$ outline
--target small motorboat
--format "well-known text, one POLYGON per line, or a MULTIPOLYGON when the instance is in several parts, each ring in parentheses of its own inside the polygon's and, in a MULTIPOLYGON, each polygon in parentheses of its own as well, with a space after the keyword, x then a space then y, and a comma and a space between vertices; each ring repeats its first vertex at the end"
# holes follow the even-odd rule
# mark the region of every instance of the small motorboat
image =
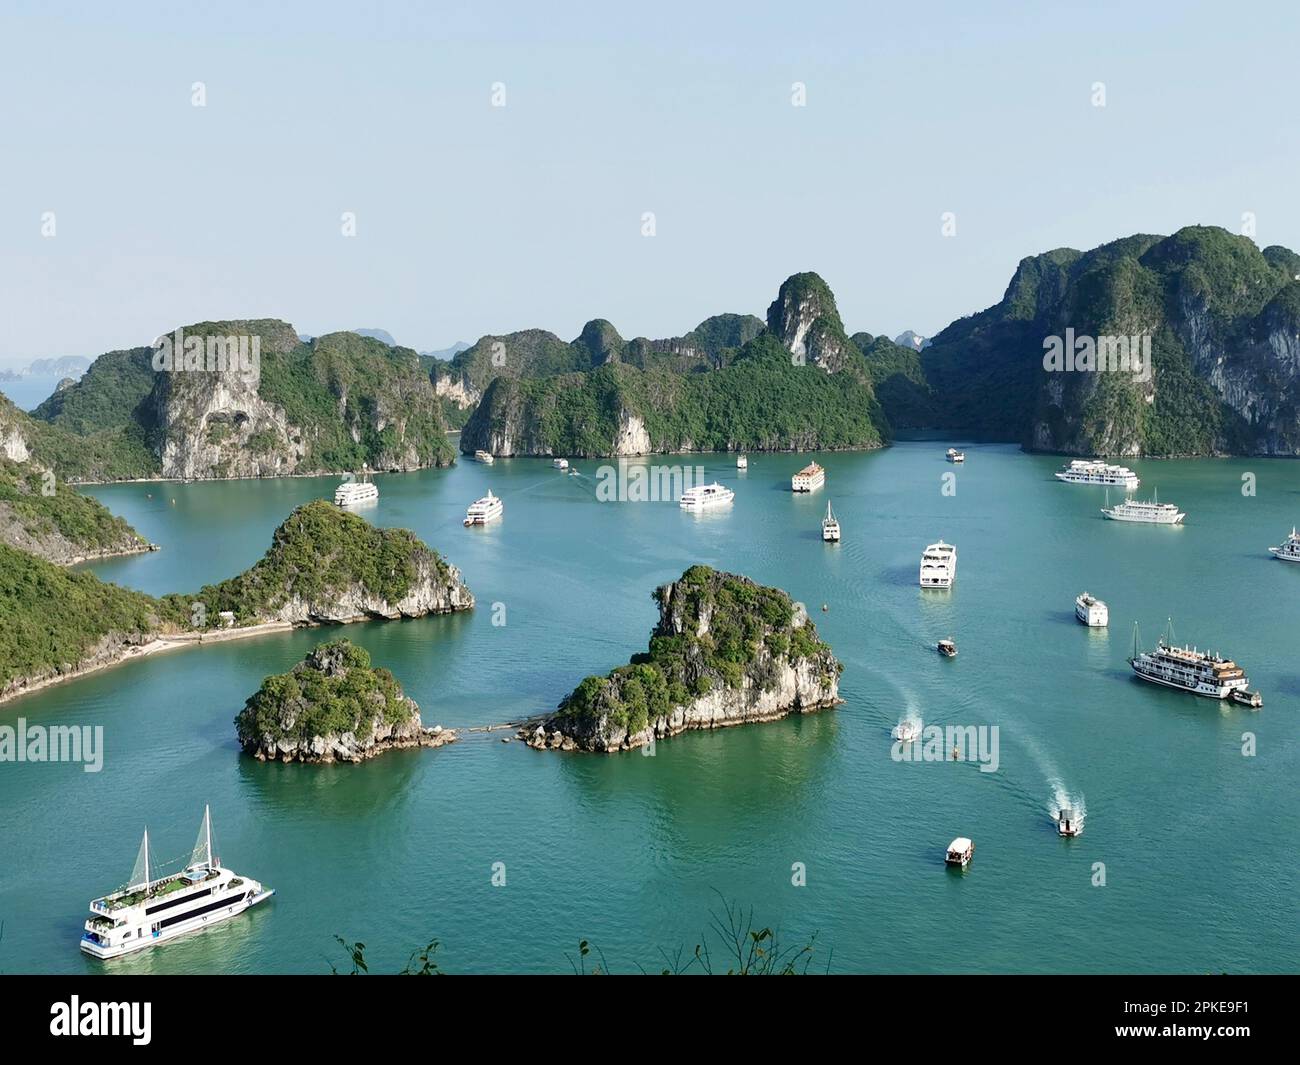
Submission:
POLYGON ((939 641, 937 645, 937 651, 942 655, 949 658, 955 657, 958 652, 954 641, 950 637, 939 641))
POLYGON ((904 742, 913 742, 921 738, 922 727, 919 722, 911 720, 905 720, 896 725, 891 734, 894 739, 904 742))
POLYGON ((1256 691, 1252 692, 1244 689, 1233 689, 1231 697, 1234 702, 1255 709, 1262 707, 1262 696, 1260 692, 1256 691))
POLYGON ((1062 808, 1058 813, 1056 818, 1057 822, 1058 834, 1063 837, 1076 837, 1081 834, 1083 827, 1075 812, 1068 808, 1062 808))
POLYGON ((947 451, 946 456, 947 461, 955 463, 964 463, 964 452, 958 450, 950 447, 947 451))
POLYGON ((736 462, 737 469, 748 469, 748 458, 744 455, 738 455, 736 462))
POLYGON ((567 459, 563 458, 555 458, 553 461, 553 468, 560 470, 567 470, 569 467, 569 463, 567 459))
POLYGON ((949 865, 964 868, 968 866, 973 856, 974 846, 971 839, 964 837, 958 837, 949 844, 944 862, 949 865))

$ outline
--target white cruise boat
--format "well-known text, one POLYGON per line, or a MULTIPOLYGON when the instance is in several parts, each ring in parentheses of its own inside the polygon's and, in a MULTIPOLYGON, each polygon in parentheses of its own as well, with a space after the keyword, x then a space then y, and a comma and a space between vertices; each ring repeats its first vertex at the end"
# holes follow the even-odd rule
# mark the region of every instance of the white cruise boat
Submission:
POLYGON ((1108 623, 1108 609, 1106 603, 1085 591, 1075 599, 1075 610, 1076 618, 1082 623, 1090 627, 1106 627, 1108 623))
POLYGON ((797 493, 813 491, 823 486, 825 482, 825 470, 815 462, 811 462, 792 476, 792 491, 797 493))
POLYGON ((1294 526, 1290 535, 1282 545, 1268 548, 1275 558, 1285 561, 1294 562, 1300 562, 1300 536, 1294 526))
POLYGON ((567 470, 569 467, 569 461, 565 458, 554 458, 552 464, 554 469, 563 470, 567 470))
POLYGON ((503 514, 503 502, 489 490, 485 497, 480 498, 469 506, 463 525, 467 526, 479 526, 488 524, 501 518, 503 514))
POLYGON ((490 465, 494 464, 494 458, 492 454, 484 450, 476 450, 474 454, 474 460, 484 464, 490 465))
POLYGON ((1067 466, 1063 466, 1054 476, 1063 482, 1109 486, 1117 486, 1132 490, 1139 486, 1140 480, 1132 470, 1126 467, 1108 464, 1100 460, 1073 460, 1067 466))
POLYGON ((700 511, 730 504, 734 499, 734 491, 716 482, 708 485, 698 486, 690 488, 680 497, 679 504, 682 509, 694 511, 700 511))
POLYGON ((841 538, 840 524, 833 514, 829 500, 828 502, 827 513, 822 522, 822 539, 826 542, 839 542, 841 538))
POLYGON ((946 456, 947 461, 955 463, 964 463, 964 453, 955 448, 950 447, 947 451, 946 456))
POLYGON ((379 494, 377 486, 370 480, 368 473, 362 473, 362 480, 353 480, 345 481, 337 487, 334 497, 335 504, 341 507, 358 505, 377 501, 379 494))
POLYGON ((955 580, 957 560, 957 549, 953 546, 941 541, 928 546, 923 553, 919 573, 919 582, 922 588, 950 588, 955 580))
POLYGON ((748 458, 744 455, 738 455, 736 462, 737 469, 748 469, 748 458))
POLYGON ((1139 652, 1138 647, 1138 629, 1134 626, 1134 652, 1129 662, 1136 675, 1144 680, 1211 698, 1232 700, 1256 707, 1262 705, 1262 697, 1249 691, 1249 682, 1242 668, 1232 661, 1208 652, 1201 652, 1192 647, 1174 645, 1162 635, 1154 650, 1139 652))
POLYGON ((92 901, 79 946, 82 951, 96 958, 110 959, 168 942, 190 932, 218 924, 271 897, 275 891, 223 867, 213 851, 210 811, 206 807, 197 843, 185 871, 155 879, 151 875, 149 840, 147 829, 129 886, 92 901))
POLYGON ((1112 520, 1141 523, 1173 525, 1181 523, 1186 515, 1173 504, 1159 503, 1157 499, 1150 501, 1140 501, 1127 499, 1122 503, 1112 506, 1103 507, 1101 511, 1105 517, 1112 520))

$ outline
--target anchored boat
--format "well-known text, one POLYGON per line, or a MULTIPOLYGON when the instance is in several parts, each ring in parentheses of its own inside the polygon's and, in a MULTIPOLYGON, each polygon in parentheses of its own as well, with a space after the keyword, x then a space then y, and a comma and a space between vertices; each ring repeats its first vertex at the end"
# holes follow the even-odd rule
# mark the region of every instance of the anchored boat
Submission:
POLYGON ((1085 591, 1075 599, 1075 610, 1076 618, 1082 623, 1090 627, 1106 627, 1108 623, 1108 609, 1106 603, 1085 591))
POLYGON ((946 460, 955 463, 964 463, 964 453, 955 448, 949 447, 946 453, 946 460))
POLYGON ((1290 535, 1284 543, 1276 547, 1269 547, 1270 553, 1280 560, 1300 563, 1300 535, 1294 525, 1290 535))
POLYGON ((339 485, 335 491, 334 500, 335 504, 341 507, 357 505, 377 501, 379 494, 377 486, 370 480, 370 473, 363 471, 360 480, 350 479, 339 485))
POLYGON ((812 462, 793 475, 791 483, 793 492, 797 493, 810 492, 823 486, 825 482, 825 469, 815 462, 812 462))
POLYGON ((840 524, 833 514, 829 500, 826 515, 822 522, 822 539, 826 542, 839 542, 841 538, 840 524))
POLYGON ((164 943, 190 932, 222 922, 271 897, 275 892, 262 884, 222 867, 213 850, 210 811, 207 805, 190 861, 182 872, 154 879, 152 873, 149 837, 147 828, 129 885, 90 903, 91 918, 85 923, 79 949, 94 957, 107 960, 164 943))
POLYGON ((1054 476, 1063 482, 1095 485, 1118 486, 1131 490, 1136 489, 1141 482, 1132 470, 1126 467, 1115 465, 1109 465, 1099 460, 1074 460, 1056 472, 1054 476))
POLYGON ((924 588, 950 588, 954 582, 957 560, 957 550, 954 545, 949 545, 941 540, 929 546, 924 550, 919 569, 919 585, 924 588))
POLYGON ((489 490, 485 497, 480 498, 470 505, 463 523, 466 526, 480 526, 488 524, 499 519, 503 516, 503 502, 489 490))
POLYGON ((945 859, 946 864, 963 868, 968 866, 973 857, 974 846, 973 841, 965 837, 958 837, 951 842, 947 849, 945 859))
POLYGON ((735 493, 730 489, 716 482, 712 484, 693 487, 687 490, 679 499, 679 506, 683 509, 694 511, 700 511, 726 505, 733 501, 735 493))
POLYGON ((1136 622, 1134 628, 1134 650, 1129 662, 1136 675, 1143 680, 1210 698, 1228 699, 1253 708, 1262 707, 1262 696, 1257 692, 1249 692, 1249 682, 1242 667, 1218 654, 1202 652, 1191 646, 1178 646, 1173 643, 1172 626, 1170 621, 1167 638, 1162 634, 1154 650, 1139 652, 1138 647, 1139 636, 1136 622))

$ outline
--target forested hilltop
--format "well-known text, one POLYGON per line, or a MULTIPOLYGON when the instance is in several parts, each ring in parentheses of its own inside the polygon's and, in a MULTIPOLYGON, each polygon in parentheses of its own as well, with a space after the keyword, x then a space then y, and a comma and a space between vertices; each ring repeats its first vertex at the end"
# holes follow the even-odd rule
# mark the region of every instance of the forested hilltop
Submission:
POLYGON ((817 274, 804 273, 788 278, 769 310, 766 324, 750 316, 724 315, 709 319, 682 339, 624 342, 611 324, 600 319, 587 324, 579 338, 567 346, 547 333, 546 365, 568 367, 568 371, 542 374, 526 352, 489 337, 459 357, 468 368, 460 383, 469 392, 489 373, 471 352, 491 350, 512 370, 492 377, 461 435, 462 452, 484 450, 496 455, 563 455, 592 457, 694 451, 818 450, 880 447, 891 433, 875 396, 867 362, 855 343, 846 336, 830 289, 817 274))
POLYGON ((203 345, 202 365, 158 368, 153 346, 107 353, 96 360, 80 380, 58 391, 28 415, 11 407, 0 410, 0 441, 10 437, 6 450, 21 462, 30 457, 68 482, 134 478, 226 478, 357 471, 364 465, 374 470, 409 470, 452 463, 455 451, 446 439, 447 425, 425 361, 413 351, 345 331, 301 342, 291 325, 277 320, 203 322, 181 328, 176 334, 203 345))
POLYGON ((894 346, 869 362, 885 414, 898 429, 939 428, 1017 441, 1028 449, 1080 454, 1175 456, 1225 454, 1300 455, 1300 255, 1278 245, 1260 249, 1249 239, 1218 227, 1187 227, 1168 237, 1137 234, 1085 252, 1061 249, 1023 259, 999 304, 950 325, 920 352, 894 346), (1074 337, 1150 337, 1151 364, 1149 374, 1094 369, 1045 369, 1045 339, 1066 337, 1069 329, 1074 337))

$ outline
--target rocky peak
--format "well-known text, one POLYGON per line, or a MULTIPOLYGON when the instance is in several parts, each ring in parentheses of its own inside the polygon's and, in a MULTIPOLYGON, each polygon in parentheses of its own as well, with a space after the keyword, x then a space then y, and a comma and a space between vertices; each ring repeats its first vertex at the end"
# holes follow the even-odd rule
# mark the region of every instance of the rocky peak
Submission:
POLYGON ((592 366, 620 360, 626 344, 612 323, 603 319, 596 319, 586 323, 579 337, 573 341, 573 345, 583 350, 589 355, 592 366))
POLYGON ((767 327, 797 362, 806 362, 832 373, 843 367, 853 346, 846 335, 831 291, 823 279, 815 273, 808 272, 793 275, 782 284, 776 300, 769 306, 767 313, 767 327))

